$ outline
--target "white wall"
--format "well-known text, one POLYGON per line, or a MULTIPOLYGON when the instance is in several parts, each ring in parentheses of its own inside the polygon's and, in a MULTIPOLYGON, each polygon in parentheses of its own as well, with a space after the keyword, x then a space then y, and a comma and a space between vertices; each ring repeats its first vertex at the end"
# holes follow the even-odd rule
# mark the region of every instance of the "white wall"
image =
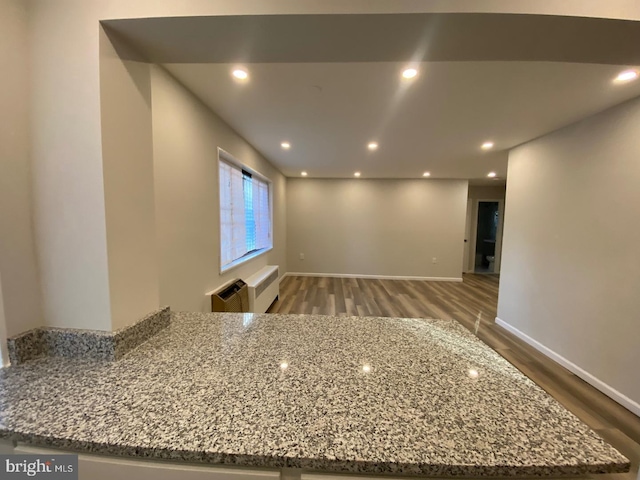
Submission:
POLYGON ((158 273, 156 247, 153 159, 150 65, 144 63, 121 60, 116 53, 110 39, 101 28, 100 37, 100 73, 101 95, 102 155, 105 206, 105 213, 111 321, 104 329, 117 329, 132 323, 159 307, 158 273))
POLYGON ((386 180, 352 179, 342 180, 288 178, 287 183, 287 264, 290 272, 375 275, 380 276, 404 276, 461 278, 464 231, 468 182, 460 180, 386 180), (299 259, 299 253, 304 253, 304 260, 299 259), (437 258, 437 264, 432 263, 433 256, 437 258))
POLYGON ((27 2, 20 0, 1 0, 0 5, 0 83, 0 153, 0 273, 3 278, 4 308, 7 335, 13 335, 40 325, 42 321, 41 298, 32 224, 31 183, 31 169, 29 153, 29 65, 27 2))
POLYGON ((105 208, 102 167, 99 74, 98 22, 86 11, 92 2, 61 2, 36 1, 28 3, 31 50, 31 147, 33 174, 34 223, 42 289, 45 323, 52 326, 109 329, 111 322, 106 241, 105 208))
POLYGON ((506 185, 497 186, 469 185, 468 198, 475 200, 490 200, 505 199, 506 193, 506 185))
POLYGON ((640 250, 638 246, 640 230, 640 99, 636 99, 514 149, 509 156, 502 272, 497 317, 585 371, 581 375, 594 383, 597 378, 636 404, 636 413, 640 413, 640 352, 638 348, 640 299, 640 250))
POLYGON ((7 336, 6 325, 7 327, 6 319, 3 296, 2 279, 0 274, 0 361, 1 359, 0 366, 4 366, 8 364, 9 360, 8 359, 7 343, 6 342, 7 336))
POLYGON ((246 278, 265 265, 279 265, 282 273, 286 272, 286 232, 285 177, 277 170, 250 145, 164 69, 155 65, 152 69, 153 132, 156 208, 156 230, 158 249, 160 303, 171 305, 173 310, 210 311, 210 300, 204 294, 236 278, 246 278), (274 249, 220 275, 220 244, 217 147, 230 153, 238 160, 273 181, 274 249))

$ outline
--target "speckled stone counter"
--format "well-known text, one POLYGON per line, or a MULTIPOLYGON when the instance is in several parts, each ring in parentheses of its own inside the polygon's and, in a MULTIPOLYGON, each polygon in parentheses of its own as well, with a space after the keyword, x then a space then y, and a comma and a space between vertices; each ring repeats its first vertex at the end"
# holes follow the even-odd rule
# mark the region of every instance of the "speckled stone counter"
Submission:
POLYGON ((455 321, 286 315, 221 314, 173 314, 171 325, 116 362, 71 358, 42 358, 0 371, 0 436, 35 445, 103 454, 265 467, 293 467, 330 472, 438 476, 511 476, 574 475, 628 471, 629 461, 511 365, 455 321))
POLYGON ((171 313, 169 307, 163 307, 150 313, 136 322, 113 332, 67 328, 40 327, 9 338, 7 343, 9 356, 12 365, 17 365, 42 356, 83 357, 88 357, 100 360, 117 360, 129 351, 143 343, 159 331, 168 326, 171 313))

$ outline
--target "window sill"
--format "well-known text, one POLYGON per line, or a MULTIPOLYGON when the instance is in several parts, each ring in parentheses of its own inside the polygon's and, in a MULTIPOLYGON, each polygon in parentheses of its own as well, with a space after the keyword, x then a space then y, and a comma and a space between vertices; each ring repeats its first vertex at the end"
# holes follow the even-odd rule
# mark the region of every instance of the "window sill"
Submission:
POLYGON ((220 271, 220 275, 224 274, 233 269, 261 255, 271 251, 274 247, 270 247, 254 251, 222 267, 220 271))

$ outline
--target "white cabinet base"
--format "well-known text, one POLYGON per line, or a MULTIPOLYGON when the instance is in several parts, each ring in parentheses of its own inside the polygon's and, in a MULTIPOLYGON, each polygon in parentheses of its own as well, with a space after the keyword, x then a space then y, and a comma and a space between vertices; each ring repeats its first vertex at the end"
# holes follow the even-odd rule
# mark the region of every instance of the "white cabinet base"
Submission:
POLYGON ((5 455, 7 455, 15 453, 14 450, 14 446, 13 442, 5 440, 0 440, 0 454, 5 455))

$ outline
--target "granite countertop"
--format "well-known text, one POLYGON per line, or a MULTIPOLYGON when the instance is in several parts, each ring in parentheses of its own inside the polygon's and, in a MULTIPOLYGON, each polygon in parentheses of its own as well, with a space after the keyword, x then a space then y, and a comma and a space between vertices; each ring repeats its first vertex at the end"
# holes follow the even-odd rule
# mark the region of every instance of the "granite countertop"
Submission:
POLYGON ((298 315, 217 314, 173 313, 171 325, 117 361, 59 358, 42 358, 0 370, 0 436, 34 445, 101 454, 264 467, 290 467, 331 472, 437 476, 477 476, 574 475, 628 471, 629 461, 514 367, 455 321, 298 315))

